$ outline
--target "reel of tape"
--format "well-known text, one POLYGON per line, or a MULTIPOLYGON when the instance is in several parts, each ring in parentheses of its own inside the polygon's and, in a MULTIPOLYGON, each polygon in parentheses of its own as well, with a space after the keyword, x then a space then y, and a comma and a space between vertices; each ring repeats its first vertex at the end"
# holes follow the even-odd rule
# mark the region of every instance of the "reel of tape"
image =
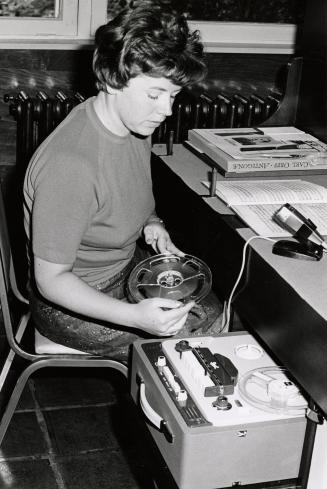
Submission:
POLYGON ((255 407, 266 411, 284 414, 304 414, 304 411, 307 407, 307 402, 300 392, 297 386, 287 377, 286 369, 276 366, 264 367, 248 371, 239 380, 238 385, 239 391, 243 399, 255 407))
POLYGON ((160 254, 148 258, 139 263, 132 271, 129 277, 127 286, 130 299, 135 302, 154 297, 167 298, 180 301, 193 300, 197 302, 201 300, 210 292, 212 283, 212 277, 211 272, 207 265, 200 259, 190 255, 181 256, 160 254))

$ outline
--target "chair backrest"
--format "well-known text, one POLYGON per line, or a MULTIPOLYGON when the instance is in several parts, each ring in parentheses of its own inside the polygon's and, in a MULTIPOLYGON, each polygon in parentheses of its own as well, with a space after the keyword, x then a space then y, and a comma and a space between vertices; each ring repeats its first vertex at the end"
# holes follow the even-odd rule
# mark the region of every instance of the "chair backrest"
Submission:
POLYGON ((11 288, 12 292, 13 292, 17 299, 24 303, 28 303, 27 299, 23 296, 18 288, 15 271, 14 262, 12 254, 12 249, 10 241, 10 237, 7 223, 7 219, 6 212, 2 190, 0 184, 0 247, 2 258, 4 270, 4 276, 6 283, 7 289, 11 288))
MULTIPOLYGON (((1 208, 0 217, 1 221, 0 228, 0 299, 1 309, 6 335, 10 345, 14 342, 14 334, 13 327, 12 318, 9 305, 10 277, 10 264, 11 258, 10 247, 9 250, 6 246, 5 223, 3 219, 2 212, 3 209, 1 208)), ((1 206, 2 202, 0 202, 0 208, 1 206)))
POLYGON ((12 266, 12 259, 8 228, 7 225, 7 220, 4 202, 2 191, 0 185, 0 245, 1 257, 3 269, 4 278, 6 285, 8 291, 10 284, 10 277, 11 273, 10 270, 12 266))
POLYGON ((0 291, 1 307, 6 334, 8 339, 13 336, 13 331, 8 298, 11 285, 11 280, 10 280, 12 264, 12 258, 6 214, 2 192, 0 186, 0 291))
MULTIPOLYGON (((13 323, 11 310, 11 306, 9 303, 9 296, 11 292, 20 303, 28 304, 28 301, 22 295, 18 289, 15 274, 11 249, 10 239, 8 230, 5 206, 2 191, 0 185, 0 298, 1 310, 7 339, 12 349, 22 356, 25 356, 25 352, 18 347, 16 340, 17 334, 19 338, 21 334, 18 330, 20 327, 23 331, 25 327, 22 326, 22 321, 28 322, 29 312, 22 314, 21 313, 17 326, 13 323)), ((29 354, 26 355, 29 359, 29 354)))

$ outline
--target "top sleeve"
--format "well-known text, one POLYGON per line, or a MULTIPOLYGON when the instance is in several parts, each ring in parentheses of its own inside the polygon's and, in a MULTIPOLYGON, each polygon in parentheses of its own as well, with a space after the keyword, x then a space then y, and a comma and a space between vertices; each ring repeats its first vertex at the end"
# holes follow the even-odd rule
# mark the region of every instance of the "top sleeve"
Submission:
POLYGON ((36 180, 32 217, 32 247, 34 255, 51 262, 61 264, 73 264, 76 258, 77 252, 89 223, 96 204, 94 178, 86 163, 73 156, 68 159, 58 155, 56 161, 52 161, 45 165, 36 180))

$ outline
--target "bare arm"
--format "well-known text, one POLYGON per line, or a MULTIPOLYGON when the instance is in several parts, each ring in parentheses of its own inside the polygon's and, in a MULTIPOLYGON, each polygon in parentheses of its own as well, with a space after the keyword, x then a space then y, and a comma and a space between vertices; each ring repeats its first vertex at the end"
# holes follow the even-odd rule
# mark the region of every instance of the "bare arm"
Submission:
POLYGON ((137 304, 130 304, 111 297, 93 288, 72 273, 72 265, 57 264, 35 257, 34 264, 34 271, 37 287, 43 297, 52 302, 68 309, 73 312, 88 316, 96 320, 102 320, 112 322, 116 324, 141 329, 151 334, 162 336, 174 334, 180 330, 185 322, 189 311, 193 306, 194 302, 184 305, 175 300, 155 298, 144 300, 137 304), (161 309, 166 307, 168 310, 161 309))

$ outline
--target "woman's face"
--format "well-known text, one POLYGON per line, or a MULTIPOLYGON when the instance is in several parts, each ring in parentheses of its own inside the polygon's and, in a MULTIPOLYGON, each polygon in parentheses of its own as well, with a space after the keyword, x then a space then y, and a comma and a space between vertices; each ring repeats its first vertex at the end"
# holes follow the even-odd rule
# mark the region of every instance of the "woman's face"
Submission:
POLYGON ((131 132, 146 136, 151 135, 154 131, 172 112, 172 105, 176 96, 180 92, 181 87, 172 83, 171 81, 165 78, 156 78, 144 75, 139 75, 129 81, 128 86, 120 90, 115 90, 113 103, 111 107, 114 111, 115 120, 120 134, 131 132))

